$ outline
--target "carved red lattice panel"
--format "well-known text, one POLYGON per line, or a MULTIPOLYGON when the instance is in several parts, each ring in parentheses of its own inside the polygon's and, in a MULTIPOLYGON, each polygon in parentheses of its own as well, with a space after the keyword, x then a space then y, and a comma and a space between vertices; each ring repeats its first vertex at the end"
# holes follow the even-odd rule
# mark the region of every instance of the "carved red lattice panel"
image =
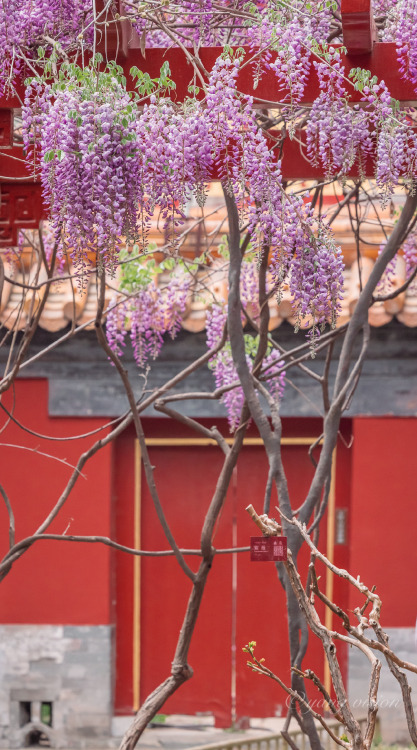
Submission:
POLYGON ((45 218, 45 211, 43 205, 41 187, 39 183, 18 184, 0 183, 0 247, 6 247, 12 245, 16 245, 18 240, 18 234, 20 229, 37 229, 42 218, 45 218))

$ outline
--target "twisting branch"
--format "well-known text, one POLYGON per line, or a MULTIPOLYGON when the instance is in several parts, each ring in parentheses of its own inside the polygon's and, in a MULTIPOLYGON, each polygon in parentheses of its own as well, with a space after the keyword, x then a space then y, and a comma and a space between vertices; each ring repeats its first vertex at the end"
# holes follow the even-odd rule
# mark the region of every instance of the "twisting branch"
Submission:
POLYGON ((408 195, 402 212, 382 252, 378 258, 364 287, 347 328, 339 360, 332 399, 329 410, 324 421, 324 441, 317 467, 308 494, 300 512, 299 518, 301 522, 307 522, 319 498, 326 477, 330 471, 333 452, 336 445, 340 422, 347 396, 352 397, 352 387, 356 385, 362 362, 357 362, 350 373, 350 369, 354 345, 360 330, 364 331, 363 345, 361 355, 363 361, 369 333, 367 321, 369 307, 372 303, 372 296, 379 281, 389 262, 395 255, 407 235, 417 207, 417 194, 413 193, 408 195))
MULTIPOLYGON (((134 556, 151 557, 162 557, 175 556, 175 552, 171 549, 163 550, 145 550, 133 548, 123 545, 108 537, 97 535, 80 535, 64 534, 55 534, 49 533, 37 534, 24 538, 14 545, 13 550, 13 554, 24 551, 34 544, 40 541, 52 541, 94 544, 101 544, 111 548, 134 556)), ((233 547, 227 548, 213 549, 213 555, 224 554, 232 554, 249 551, 250 547, 233 547)), ((181 554, 189 556, 202 557, 201 549, 195 549, 181 548, 181 554)))
POLYGON ((127 371, 122 365, 119 358, 113 351, 107 341, 102 325, 102 313, 104 308, 105 292, 105 277, 104 272, 100 278, 99 299, 95 324, 96 335, 99 343, 104 351, 115 366, 122 382, 129 403, 132 419, 140 446, 143 465, 148 486, 157 515, 159 521, 169 544, 174 551, 176 559, 183 571, 191 581, 195 581, 195 574, 185 561, 175 540, 165 516, 156 487, 151 463, 143 429, 132 387, 130 383, 127 371))
MULTIPOLYGON (((304 590, 290 550, 285 565, 296 598, 310 628, 321 640, 326 654, 337 700, 335 705, 318 678, 311 672, 300 674, 311 679, 328 702, 333 713, 344 725, 351 736, 353 748, 369 750, 375 733, 378 704, 377 700, 381 663, 373 652, 372 641, 363 637, 363 627, 365 623, 362 612, 358 610, 361 626, 357 628, 352 627, 347 614, 320 592, 314 565, 314 561, 317 557, 331 570, 344 577, 362 593, 366 596, 366 603, 371 602, 373 606, 373 611, 379 618, 380 606, 379 597, 347 572, 336 567, 320 552, 312 541, 304 525, 299 523, 298 519, 292 518, 289 525, 297 527, 303 538, 308 544, 312 553, 310 566, 311 596, 304 590), (356 721, 349 706, 334 643, 335 638, 361 650, 367 657, 371 666, 369 690, 367 725, 363 736, 359 725, 356 721), (328 629, 320 620, 314 605, 314 599, 316 595, 334 612, 340 616, 345 627, 354 637, 349 637, 328 629)), ((264 515, 262 522, 266 529, 276 526, 264 515)), ((250 513, 258 526, 260 520, 252 507, 250 513)), ((379 641, 385 641, 381 630, 379 641)), ((405 696, 407 692, 406 685, 403 681, 405 696)), ((379 628, 379 619, 375 620, 379 628)), ((387 648, 386 642, 383 647, 387 648)), ((376 643, 375 648, 380 644, 376 643)))
POLYGON ((216 488, 204 521, 201 538, 201 551, 203 559, 195 576, 190 597, 180 632, 172 665, 171 675, 152 692, 146 699, 123 738, 120 750, 133 750, 136 744, 151 718, 155 715, 165 702, 193 673, 191 668, 188 664, 188 653, 208 575, 212 565, 214 554, 212 544, 213 534, 218 517, 224 503, 227 491, 242 445, 247 426, 248 408, 244 407, 240 424, 236 432, 234 442, 231 449, 225 458, 216 488))
POLYGON ((1 484, 0 486, 0 493, 2 496, 7 510, 9 521, 9 548, 12 549, 15 543, 15 520, 13 511, 11 503, 7 495, 5 490, 1 484))
MULTIPOLYGON (((414 708, 411 696, 412 689, 409 684, 406 674, 399 669, 398 665, 389 654, 390 649, 384 653, 389 669, 399 684, 401 690, 404 708, 406 716, 407 724, 411 739, 417 748, 417 728, 414 708)), ((377 623, 373 623, 373 628, 379 643, 388 649, 389 639, 387 635, 377 623)))
MULTIPOLYGON (((334 702, 323 684, 319 678, 310 668, 300 673, 303 677, 303 678, 311 680, 321 693, 330 709, 337 720, 343 723, 343 718, 337 708, 334 702)), ((300 671, 295 668, 292 669, 295 671, 300 671)))
POLYGON ((230 449, 226 441, 216 427, 207 428, 196 420, 184 415, 177 411, 166 406, 164 399, 160 399, 154 403, 155 410, 165 414, 167 416, 178 421, 188 427, 190 427, 200 434, 212 440, 215 440, 225 455, 229 455, 230 449))
MULTIPOLYGON (((251 641, 243 650, 250 654, 250 659, 247 663, 250 668, 255 672, 267 676, 279 684, 284 691, 307 710, 321 725, 329 735, 334 742, 347 750, 349 747, 349 743, 339 738, 334 732, 322 716, 313 709, 309 702, 304 699, 299 693, 288 686, 271 670, 263 663, 265 659, 258 659, 254 653, 254 645, 251 641)), ((295 672, 304 677, 304 673, 299 670, 294 670, 295 672)))
POLYGON ((413 282, 417 275, 417 265, 408 278, 401 286, 389 293, 382 295, 373 296, 372 303, 382 302, 390 300, 395 298, 407 290, 407 289, 413 282))

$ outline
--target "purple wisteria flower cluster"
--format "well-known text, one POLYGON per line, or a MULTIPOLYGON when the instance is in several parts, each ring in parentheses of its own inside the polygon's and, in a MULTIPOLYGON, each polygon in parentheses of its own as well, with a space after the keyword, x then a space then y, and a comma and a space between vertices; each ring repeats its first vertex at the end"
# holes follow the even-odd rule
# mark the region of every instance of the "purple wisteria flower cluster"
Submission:
POLYGON ((165 288, 158 287, 154 279, 149 280, 146 273, 143 282, 134 284, 134 291, 129 293, 131 285, 124 282, 122 270, 120 282, 120 290, 126 296, 116 296, 110 304, 107 316, 106 334, 109 345, 117 356, 122 356, 126 340, 127 331, 129 332, 134 358, 139 368, 143 368, 148 364, 149 360, 157 357, 163 345, 164 336, 168 335, 174 338, 179 330, 186 306, 191 281, 190 277, 178 274, 173 274, 165 288))
POLYGON ((23 115, 23 139, 34 169, 39 172, 45 200, 50 206, 51 221, 56 239, 71 256, 74 265, 84 264, 89 253, 93 253, 98 264, 114 267, 122 236, 130 238, 136 233, 140 183, 136 155, 137 140, 135 114, 129 96, 116 75, 100 73, 92 66, 82 71, 74 66, 62 67, 59 85, 42 85, 37 79, 27 87, 23 115))
POLYGON ((247 33, 247 40, 253 52, 260 50, 262 55, 257 55, 255 82, 259 80, 264 69, 272 70, 277 77, 278 89, 287 92, 283 101, 288 103, 290 114, 292 108, 301 100, 310 71, 311 49, 311 39, 318 43, 325 43, 329 34, 332 17, 330 4, 321 3, 316 0, 307 4, 298 0, 286 6, 284 10, 272 4, 265 3, 259 7, 255 23, 248 24, 247 33))
POLYGON ((367 156, 372 151, 372 141, 369 131, 367 116, 363 109, 353 108, 349 105, 349 99, 345 84, 343 67, 335 50, 333 56, 330 52, 328 62, 314 62, 318 77, 320 89, 320 93, 313 103, 307 125, 307 147, 309 158, 313 164, 320 164, 324 167, 326 175, 346 174, 358 160, 359 165, 364 164, 367 156))
MULTIPOLYGON (((213 372, 215 381, 216 388, 226 387, 236 384, 233 388, 225 391, 220 400, 226 408, 230 430, 233 432, 238 426, 244 402, 244 395, 242 387, 238 385, 239 379, 233 361, 230 344, 227 344, 210 360, 209 365, 213 372)), ((207 314, 206 323, 206 329, 207 345, 209 349, 218 344, 222 336, 223 331, 227 318, 227 306, 213 305, 207 314)))
POLYGON ((403 1, 398 4, 399 11, 397 16, 396 31, 397 52, 401 71, 405 77, 409 79, 417 86, 417 46, 415 33, 417 20, 417 3, 413 0, 403 1))
MULTIPOLYGON (((209 365, 213 372, 216 388, 226 388, 221 398, 221 402, 226 409, 230 431, 234 432, 239 424, 244 403, 244 393, 242 388, 239 384, 239 379, 233 360, 230 345, 227 341, 225 346, 211 358, 209 365)), ((267 387, 274 399, 278 405, 283 396, 285 387, 285 373, 284 364, 277 352, 271 349, 263 361, 260 378, 267 387)), ((218 344, 221 339, 227 318, 227 305, 213 304, 207 314, 206 327, 207 347, 212 348, 218 344)), ((245 337, 246 349, 246 358, 249 369, 253 368, 253 358, 256 354, 257 344, 257 339, 247 333, 245 337)))
POLYGON ((25 67, 25 59, 38 59, 38 49, 51 49, 54 44, 65 50, 79 45, 82 40, 84 44, 91 44, 94 34, 92 23, 93 19, 93 6, 91 0, 8 0, 0 4, 0 46, 1 50, 0 69, 0 94, 2 94, 7 83, 12 83, 17 73, 25 67))
MULTIPOLYGON (((402 246, 403 253, 406 269, 406 278, 409 279, 417 272, 417 233, 413 230, 408 236, 402 246)), ((409 285, 409 291, 413 294, 417 294, 417 276, 415 276, 409 285)))
MULTIPOLYGON (((23 111, 23 136, 32 171, 39 174, 60 256, 69 255, 76 267, 93 261, 100 270, 115 271, 122 246, 138 244, 140 251, 146 251, 150 226, 156 210, 160 212, 166 243, 174 258, 178 258, 178 237, 192 195, 203 206, 209 181, 215 177, 237 202, 241 224, 249 235, 254 261, 242 265, 242 302, 255 321, 259 316, 256 259, 268 251, 270 289, 279 297, 285 287, 291 291, 297 327, 308 320, 313 344, 326 322, 335 326, 343 291, 343 261, 324 217, 317 219, 306 197, 289 191, 283 184, 281 166, 262 129, 251 97, 239 93, 238 84, 244 53, 227 46, 238 39, 249 44, 255 58, 253 65, 256 84, 265 68, 275 71, 278 97, 285 92, 279 113, 292 137, 299 107, 313 54, 321 92, 306 116, 308 158, 329 176, 345 176, 356 163, 360 171, 371 153, 376 153, 376 180, 382 196, 388 199, 400 177, 413 178, 417 163, 417 138, 406 114, 398 109, 384 83, 359 70, 347 81, 338 49, 329 47, 326 41, 334 22, 333 3, 292 1, 275 6, 265 0, 215 3, 211 0, 180 0, 169 7, 158 26, 149 8, 137 13, 135 3, 126 3, 125 11, 132 16, 145 44, 170 41, 171 14, 175 21, 177 41, 191 42, 195 51, 202 44, 229 43, 213 65, 199 97, 197 75, 184 102, 176 102, 166 65, 160 79, 145 81, 139 72, 136 92, 127 92, 123 70, 112 62, 104 68, 99 54, 83 67, 65 60, 53 76, 51 67, 28 84, 23 111), (352 106, 350 99, 352 86, 361 91, 364 106, 352 106), (218 12, 225 14, 225 24, 218 24, 218 12)), ((149 280, 113 307, 108 323, 109 339, 117 352, 122 352, 123 332, 128 320, 136 360, 142 366, 159 351, 164 333, 176 333, 186 292, 172 284, 162 297, 149 280)), ((25 40, 36 48, 36 40, 53 33, 63 49, 88 26, 91 0, 53 0, 45 10, 45 0, 32 0, 25 40)), ((415 3, 399 1, 396 5, 396 37, 404 60, 403 73, 413 79, 414 42, 411 33, 415 3)), ((237 401, 240 393, 235 388, 224 398, 237 401)), ((14 15, 19 13, 17 4, 11 4, 14 15)), ((223 351, 223 368, 229 355, 223 351)))
POLYGON ((323 50, 323 61, 314 63, 319 81, 320 93, 313 103, 306 127, 308 156, 313 164, 322 166, 327 177, 344 177, 356 164, 360 176, 365 173, 366 160, 373 154, 374 160, 375 178, 380 191, 380 197, 383 203, 387 202, 398 184, 400 177, 412 183, 416 172, 417 158, 417 135, 408 114, 399 108, 399 103, 393 99, 384 81, 379 81, 367 71, 352 68, 350 75, 356 89, 360 90, 363 102, 362 106, 352 104, 350 100, 351 83, 346 77, 344 68, 340 60, 340 52, 336 47, 323 50))
MULTIPOLYGON (((336 320, 342 291, 342 258, 323 220, 317 223, 309 206, 300 195, 287 194, 283 188, 280 162, 276 161, 257 122, 251 98, 237 93, 237 81, 241 60, 238 55, 225 54, 218 58, 211 73, 204 104, 192 97, 180 106, 163 95, 152 94, 148 103, 139 109, 136 95, 127 94, 119 68, 115 65, 102 73, 94 63, 83 70, 74 65, 63 66, 58 84, 50 86, 35 80, 28 86, 23 114, 23 131, 26 148, 31 151, 33 138, 38 145, 33 148, 32 162, 40 174, 56 240, 70 254, 74 265, 85 265, 89 256, 101 267, 114 270, 122 243, 138 242, 145 250, 148 230, 156 207, 161 211, 166 235, 174 251, 178 227, 183 222, 186 203, 192 193, 203 200, 207 184, 215 171, 228 192, 235 195, 241 218, 252 238, 252 253, 259 254, 266 245, 272 252, 271 277, 277 295, 287 278, 300 317, 310 317, 314 327, 336 320)), ((145 355, 158 348, 158 336, 150 335, 145 355)), ((143 342, 141 324, 133 319, 132 327, 138 341, 143 342)), ((139 313, 144 316, 151 306, 152 290, 147 290, 150 296, 139 313)), ((139 347, 137 361, 145 361, 139 347)))

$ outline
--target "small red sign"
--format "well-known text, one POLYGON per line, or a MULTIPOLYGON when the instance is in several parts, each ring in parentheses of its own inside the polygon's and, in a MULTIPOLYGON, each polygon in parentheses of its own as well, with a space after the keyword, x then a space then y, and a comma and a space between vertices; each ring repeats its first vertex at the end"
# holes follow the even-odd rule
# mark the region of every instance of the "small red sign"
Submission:
POLYGON ((251 537, 250 554, 251 552, 251 561, 287 561, 287 538, 283 536, 274 536, 266 537, 262 536, 260 537, 251 537))

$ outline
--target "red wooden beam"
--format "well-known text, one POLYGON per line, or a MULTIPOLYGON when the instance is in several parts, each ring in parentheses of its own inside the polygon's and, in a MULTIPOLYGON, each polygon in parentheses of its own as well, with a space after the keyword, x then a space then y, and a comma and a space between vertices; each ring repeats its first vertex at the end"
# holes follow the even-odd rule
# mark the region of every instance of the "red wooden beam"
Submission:
POLYGON ((377 33, 375 24, 373 19, 372 4, 371 0, 342 0, 341 5, 343 40, 349 55, 365 54, 371 52, 377 39, 377 33))
MULTIPOLYGON (((300 129, 296 134, 296 138, 292 140, 287 136, 283 145, 282 156, 282 169, 285 179, 315 179, 323 176, 323 169, 319 167, 312 167, 306 155, 306 132, 300 129)), ((0 183, 7 184, 8 180, 22 184, 33 184, 34 180, 30 177, 30 170, 23 160, 22 148, 2 149, 0 146, 0 183)), ((373 161, 371 157, 364 168, 366 176, 373 177, 373 161)), ((268 139, 267 143, 274 148, 274 154, 278 155, 279 149, 277 149, 275 140, 268 139)), ((349 176, 358 176, 358 172, 353 169, 349 176)), ((279 138, 279 132, 274 132, 274 136, 279 138)), ((2 110, 0 110, 0 122, 2 110)))
MULTIPOLYGON (((409 81, 403 79, 400 74, 395 43, 375 43, 372 53, 357 52, 354 57, 342 54, 341 59, 347 76, 351 68, 362 67, 368 70, 380 80, 384 80, 392 96, 401 102, 415 102, 417 97, 413 84, 409 81)), ((171 69, 171 76, 176 84, 176 89, 172 93, 172 98, 181 103, 189 94, 188 87, 193 81, 193 70, 184 53, 180 48, 173 48, 167 49, 147 49, 145 59, 138 48, 130 48, 127 57, 120 61, 127 79, 129 89, 133 89, 133 83, 129 74, 131 67, 135 66, 157 79, 163 62, 168 61, 171 69)), ((273 103, 285 101, 289 101, 290 92, 284 88, 280 88, 276 77, 272 71, 265 71, 255 89, 253 84, 254 70, 250 63, 239 74, 238 87, 241 92, 253 96, 255 103, 264 101, 273 103)), ((317 58, 312 58, 308 77, 304 93, 300 103, 305 104, 311 103, 320 93, 315 68, 312 63, 317 58)), ((200 49, 200 58, 207 71, 211 70, 221 51, 218 47, 200 49)), ((0 98, 0 108, 17 108, 21 106, 19 98, 15 97, 0 98)), ((346 84, 346 88, 353 102, 361 101, 361 94, 346 84)), ((24 95, 23 85, 18 85, 17 90, 22 100, 24 95)), ((252 58, 253 54, 247 48, 245 60, 252 58)))
MULTIPOLYGON (((371 52, 374 44, 377 40, 377 33, 375 24, 373 19, 372 0, 341 0, 341 9, 344 44, 347 48, 349 54, 361 54, 371 52)), ((140 47, 138 35, 127 19, 117 23, 111 22, 102 33, 97 48, 106 56, 118 53, 120 59, 126 59, 129 47, 140 47)), ((96 11, 101 21, 105 20, 106 15, 111 19, 112 13, 105 10, 105 0, 96 0, 96 11)))
MULTIPOLYGON (((400 76, 395 43, 375 43, 372 53, 358 53, 353 59, 348 55, 342 54, 341 58, 347 77, 351 68, 362 67, 368 70, 380 80, 384 79, 394 99, 408 102, 417 100, 417 96, 413 84, 400 76)), ((160 69, 164 61, 169 61, 172 77, 176 84, 176 90, 171 94, 179 103, 189 96, 188 87, 193 77, 193 69, 180 48, 160 49, 150 49, 146 51, 146 60, 142 57, 140 50, 131 48, 126 60, 121 63, 128 81, 130 68, 134 65, 154 78, 158 77, 160 69)), ((271 71, 265 71, 255 89, 253 84, 254 74, 254 67, 250 64, 242 69, 238 78, 238 90, 253 97, 255 102, 264 101, 271 102, 290 101, 290 90, 280 88, 275 74, 271 71)), ((314 62, 317 58, 311 58, 310 63, 310 71, 301 103, 306 104, 311 103, 320 93, 314 62)), ((216 48, 204 48, 200 50, 200 57, 207 71, 211 70, 221 51, 216 48)), ((358 102, 362 100, 361 93, 346 85, 347 91, 351 96, 352 102, 358 102)), ((247 49, 244 62, 253 57, 253 53, 247 49)))

